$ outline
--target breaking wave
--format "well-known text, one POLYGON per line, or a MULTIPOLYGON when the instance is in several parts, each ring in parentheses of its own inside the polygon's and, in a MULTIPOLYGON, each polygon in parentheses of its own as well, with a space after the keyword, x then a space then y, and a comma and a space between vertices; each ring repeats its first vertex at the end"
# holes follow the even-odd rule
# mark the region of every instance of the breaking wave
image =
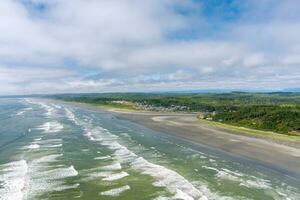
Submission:
POLYGON ((21 200, 26 197, 26 190, 27 180, 28 166, 26 161, 24 160, 19 160, 21 161, 16 161, 1 165, 0 166, 0 191, 1 197, 0 195, 0 200, 21 200))
MULTIPOLYGON (((204 199, 208 197, 206 196, 216 199, 221 199, 219 198, 215 198, 215 195, 210 192, 208 188, 202 186, 202 188, 197 188, 185 178, 176 172, 167 168, 163 166, 152 163, 148 161, 142 157, 137 155, 122 145, 117 141, 118 136, 112 134, 107 130, 101 127, 94 127, 90 124, 83 121, 79 121, 73 114, 72 121, 76 121, 78 125, 79 125, 86 131, 86 135, 90 140, 100 142, 98 143, 114 151, 113 158, 119 161, 120 163, 116 163, 111 165, 105 166, 100 169, 105 170, 118 170, 122 169, 121 164, 122 163, 129 163, 132 168, 144 174, 150 175, 156 180, 152 185, 159 187, 164 187, 170 192, 174 195, 171 199, 175 199, 179 197, 182 199, 204 199)), ((110 190, 103 194, 114 194, 115 190, 110 190)))
POLYGON ((19 111, 19 112, 15 115, 20 116, 24 114, 28 111, 32 110, 32 109, 30 106, 29 108, 25 108, 19 111))
POLYGON ((130 189, 130 186, 126 185, 118 188, 116 188, 106 191, 99 193, 104 196, 118 196, 122 193, 130 189))
POLYGON ((61 124, 56 121, 50 121, 52 122, 47 122, 42 125, 38 126, 37 129, 39 130, 43 130, 44 133, 54 133, 59 132, 64 128, 62 124, 61 124))

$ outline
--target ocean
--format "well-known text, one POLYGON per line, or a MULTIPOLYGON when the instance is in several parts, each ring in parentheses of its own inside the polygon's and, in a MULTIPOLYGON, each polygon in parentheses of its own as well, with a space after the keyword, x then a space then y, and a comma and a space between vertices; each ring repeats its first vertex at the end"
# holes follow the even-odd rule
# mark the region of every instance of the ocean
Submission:
POLYGON ((205 146, 196 144, 165 134, 157 132, 134 123, 117 117, 110 113, 97 111, 42 99, 1 98, 0 103, 0 200, 19 200, 23 199, 36 200, 48 199, 53 200, 77 199, 91 200, 108 199, 137 200, 166 200, 170 199, 197 200, 217 199, 215 200, 243 199, 263 200, 280 199, 295 200, 300 199, 300 182, 298 178, 236 156, 205 146))

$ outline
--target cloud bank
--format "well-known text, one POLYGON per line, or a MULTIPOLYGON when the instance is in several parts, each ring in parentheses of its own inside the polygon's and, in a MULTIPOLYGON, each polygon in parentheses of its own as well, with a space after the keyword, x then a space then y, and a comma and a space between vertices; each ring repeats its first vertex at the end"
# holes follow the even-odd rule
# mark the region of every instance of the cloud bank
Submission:
POLYGON ((300 2, 296 0, 276 0, 222 1, 138 0, 75 0, 71 1, 55 0, 1 0, 0 8, 0 94, 18 94, 76 92, 142 91, 221 88, 246 89, 276 89, 300 86, 300 2))

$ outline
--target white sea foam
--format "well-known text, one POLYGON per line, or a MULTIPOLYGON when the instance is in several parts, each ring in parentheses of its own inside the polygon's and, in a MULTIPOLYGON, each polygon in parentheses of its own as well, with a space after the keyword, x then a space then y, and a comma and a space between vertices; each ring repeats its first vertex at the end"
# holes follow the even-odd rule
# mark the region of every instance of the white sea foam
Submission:
POLYGON ((149 162, 143 158, 138 156, 134 153, 129 150, 124 146, 120 145, 117 141, 113 141, 117 138, 113 136, 111 136, 106 130, 98 131, 102 129, 98 128, 97 127, 96 131, 92 131, 91 134, 97 134, 102 133, 107 137, 102 137, 103 139, 99 142, 103 145, 106 146, 110 149, 115 151, 114 154, 115 158, 122 163, 130 163, 133 168, 145 174, 149 175, 153 177, 157 180, 153 185, 160 187, 165 187, 172 193, 176 196, 178 191, 181 191, 180 196, 184 196, 188 199, 187 197, 192 198, 199 198, 205 196, 203 193, 196 188, 188 181, 183 177, 174 171, 168 169, 162 166, 154 164, 149 162))
POLYGON ((94 160, 103 160, 110 159, 112 157, 108 155, 109 156, 105 156, 95 157, 94 160))
POLYGON ((54 104, 50 104, 57 109, 61 109, 62 107, 60 105, 54 104))
MULTIPOLYGON (((276 192, 280 197, 279 199, 292 200, 298 200, 300 195, 299 194, 297 189, 293 187, 289 187, 286 189, 280 188, 276 188, 276 192)), ((273 198, 277 200, 278 198, 273 198)))
POLYGON ((37 129, 42 130, 44 131, 42 132, 49 133, 54 133, 59 132, 63 129, 63 125, 59 123, 56 121, 50 121, 52 122, 47 122, 42 125, 37 127, 37 129))
POLYGON ((64 145, 60 144, 54 144, 50 145, 45 145, 42 147, 47 148, 52 148, 61 147, 64 145))
POLYGON ((87 136, 90 140, 94 141, 96 139, 92 136, 91 132, 88 132, 84 135, 87 136))
POLYGON ((126 172, 122 171, 123 172, 112 174, 111 174, 102 179, 102 180, 107 181, 113 181, 121 179, 127 176, 128 176, 130 175, 126 172))
POLYGON ((29 145, 24 148, 31 149, 36 149, 40 148, 40 145, 32 143, 32 144, 29 145))
POLYGON ((207 169, 213 170, 217 172, 219 172, 219 169, 218 169, 214 167, 207 166, 203 165, 202 168, 207 169))
POLYGON ((127 186, 121 186, 123 187, 116 188, 106 191, 100 193, 101 195, 106 196, 118 196, 122 193, 130 189, 130 186, 126 185, 127 186))
POLYGON ((50 145, 55 144, 61 144, 62 143, 62 139, 51 139, 41 140, 41 137, 40 139, 39 137, 37 142, 40 144, 50 145))
POLYGON ((77 184, 67 185, 61 185, 58 187, 54 187, 53 186, 52 191, 61 191, 65 190, 78 188, 80 185, 79 183, 75 183, 77 184))
POLYGON ((66 114, 69 120, 73 122, 77 125, 81 125, 80 124, 76 118, 72 111, 66 108, 65 107, 66 114))
POLYGON ((35 138, 34 143, 39 145, 43 148, 56 148, 61 147, 63 146, 62 141, 62 139, 54 139, 40 140, 40 139, 39 137, 37 141, 35 138))
POLYGON ((101 169, 106 170, 119 170, 123 168, 121 167, 120 163, 115 163, 113 164, 101 167, 101 169))
POLYGON ((271 188, 272 186, 269 182, 269 181, 262 179, 257 178, 253 180, 249 180, 239 181, 241 182, 240 185, 250 188, 266 189, 271 188))
POLYGON ((177 188, 175 196, 172 198, 176 199, 189 200, 193 200, 195 199, 185 193, 178 189, 177 188))
POLYGON ((216 172, 215 176, 218 178, 225 180, 227 180, 237 182, 240 184, 238 185, 244 186, 249 188, 253 188, 264 189, 271 188, 271 185, 268 180, 266 180, 252 176, 248 176, 244 174, 226 169, 224 168, 218 169, 214 167, 204 166, 202 166, 203 168, 212 170, 216 172))
POLYGON ((0 191, 0 200, 21 200, 26 197, 26 189, 27 181, 26 179, 28 171, 28 166, 26 161, 24 160, 19 160, 21 161, 16 161, 5 164, 0 166, 0 180, 1 184, 0 191))
POLYGON ((15 115, 20 116, 26 113, 28 111, 33 109, 30 107, 29 108, 25 108, 20 111, 15 115))
POLYGON ((185 195, 186 199, 187 197, 192 198, 199 198, 203 196, 205 196, 202 192, 197 189, 187 180, 176 172, 168 169, 162 166, 151 163, 141 157, 135 159, 131 164, 133 168, 142 171, 143 174, 145 174, 149 175, 153 177, 157 180, 154 184, 155 186, 160 187, 166 187, 170 192, 175 193, 175 197, 179 190, 181 192, 180 196, 185 195))
POLYGON ((59 108, 60 106, 53 104, 48 105, 50 104, 48 103, 35 100, 31 100, 27 99, 24 101, 27 101, 27 103, 38 105, 43 109, 46 110, 46 114, 45 112, 46 117, 50 118, 53 117, 57 110, 54 108, 59 108))
POLYGON ((162 196, 158 196, 160 197, 156 197, 155 199, 152 200, 170 200, 170 198, 168 197, 162 196))
POLYGON ((66 184, 65 179, 70 177, 74 177, 78 175, 78 173, 76 169, 72 165, 68 167, 60 167, 53 169, 47 170, 47 165, 45 165, 40 162, 39 161, 39 165, 36 164, 31 167, 32 174, 31 175, 31 181, 29 185, 30 189, 30 193, 31 197, 37 196, 48 192, 55 191, 63 191, 63 190, 76 188, 80 185, 78 184, 69 184, 71 185, 66 184))
POLYGON ((101 168, 93 168, 95 169, 91 169, 87 170, 88 174, 88 176, 95 177, 106 177, 111 175, 115 172, 111 171, 101 171, 101 168), (91 172, 93 173, 90 173, 91 172))
POLYGON ((48 117, 54 116, 52 115, 55 113, 55 109, 52 107, 43 102, 37 102, 37 104, 39 104, 42 108, 46 110, 45 116, 46 115, 48 117))
POLYGON ((46 175, 50 175, 51 176, 51 180, 52 179, 56 180, 55 179, 71 177, 76 176, 78 175, 78 171, 76 170, 75 170, 74 166, 71 165, 70 167, 60 168, 58 168, 44 172, 46 175))
POLYGON ((24 101, 29 104, 35 104, 33 101, 27 98, 25 98, 24 101))
POLYGON ((47 155, 40 158, 36 159, 33 161, 31 162, 34 164, 47 163, 54 162, 58 161, 58 157, 59 159, 62 155, 63 157, 63 154, 53 154, 51 155, 47 155))
MULTIPOLYGON (((175 200, 190 200, 190 199, 190 198, 185 196, 185 195, 180 192, 182 191, 178 191, 174 197, 168 197, 160 196, 154 199, 155 200, 172 200, 170 199, 175 200)), ((202 196, 202 197, 197 200, 207 200, 209 199, 205 196, 202 196)), ((191 200, 195 200, 193 199, 191 199, 191 200)))
POLYGON ((95 169, 83 170, 81 172, 84 178, 80 179, 85 182, 88 181, 89 181, 100 178, 107 177, 113 174, 113 172, 111 171, 101 171, 101 169, 97 168, 96 169, 94 168, 95 169))
POLYGON ((24 114, 25 112, 26 111, 22 110, 20 111, 15 115, 19 116, 24 114))
POLYGON ((91 151, 88 149, 83 149, 80 151, 85 152, 91 151))

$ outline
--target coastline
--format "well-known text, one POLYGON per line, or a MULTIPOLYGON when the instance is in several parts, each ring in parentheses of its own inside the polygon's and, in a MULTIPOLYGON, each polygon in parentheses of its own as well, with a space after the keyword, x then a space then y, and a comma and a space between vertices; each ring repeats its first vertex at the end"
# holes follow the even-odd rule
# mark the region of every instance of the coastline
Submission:
POLYGON ((97 111, 113 113, 116 117, 136 123, 153 130, 184 139, 193 143, 207 146, 226 152, 233 155, 262 163, 262 165, 268 166, 289 175, 294 175, 300 178, 300 145, 298 144, 285 143, 281 144, 271 140, 253 137, 243 134, 238 134, 225 129, 202 122, 198 119, 196 114, 182 113, 172 113, 141 111, 134 111, 123 109, 108 108, 82 103, 60 101, 60 102, 97 111))

